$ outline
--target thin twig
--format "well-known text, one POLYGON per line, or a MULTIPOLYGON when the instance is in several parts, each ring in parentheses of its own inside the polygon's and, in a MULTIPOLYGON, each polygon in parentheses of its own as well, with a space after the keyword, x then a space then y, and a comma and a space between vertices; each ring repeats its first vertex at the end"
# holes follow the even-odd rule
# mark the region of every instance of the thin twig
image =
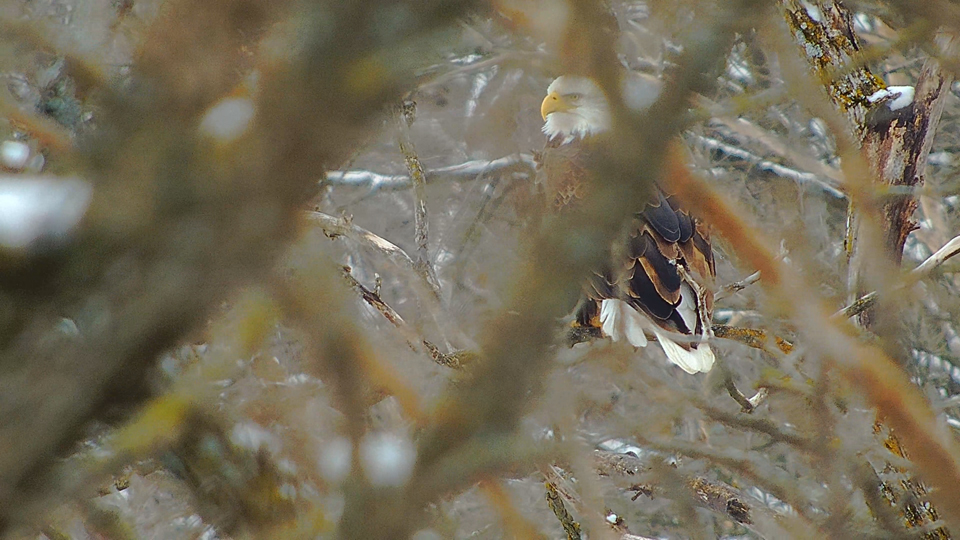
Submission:
POLYGON ((709 481, 701 477, 695 477, 687 481, 687 485, 693 492, 701 503, 719 514, 728 516, 738 523, 751 524, 750 508, 744 501, 743 497, 730 488, 719 483, 709 481))
MULTIPOLYGON (((696 476, 685 480, 685 485, 692 491, 696 498, 708 508, 721 514, 732 518, 739 523, 751 524, 750 509, 743 501, 743 497, 725 485, 696 476)), ((610 477, 616 485, 622 485, 624 480, 630 484, 630 490, 637 492, 630 500, 635 500, 644 495, 651 497, 662 493, 664 489, 654 485, 637 483, 635 478, 645 467, 641 459, 633 456, 606 452, 596 451, 594 455, 597 471, 602 476, 610 477)))
POLYGON ((724 379, 724 385, 729 394, 741 407, 741 412, 751 414, 761 402, 765 399, 768 394, 767 387, 760 388, 756 394, 748 399, 737 387, 730 373, 727 373, 724 379))
POLYGON ((811 173, 799 171, 762 158, 741 148, 721 142, 715 139, 701 136, 693 136, 692 140, 704 148, 711 150, 722 152, 727 155, 744 161, 761 170, 767 171, 781 177, 790 179, 800 183, 812 184, 832 196, 838 198, 844 198, 845 194, 829 182, 824 180, 818 175, 811 173))
POLYGON ((732 414, 711 405, 705 402, 697 403, 699 409, 709 417, 718 422, 726 425, 767 435, 774 441, 789 445, 803 451, 818 455, 822 455, 826 450, 819 446, 816 439, 789 432, 768 419, 754 416, 732 414))
POLYGON ((383 300, 377 290, 372 291, 359 282, 351 273, 352 269, 348 266, 342 267, 342 275, 353 290, 368 304, 382 314, 385 319, 386 319, 402 332, 407 340, 409 346, 415 351, 419 349, 413 344, 420 340, 398 313, 383 300))
POLYGON ((560 522, 567 536, 567 540, 581 540, 581 535, 580 526, 566 508, 555 484, 551 482, 545 482, 547 504, 560 522))
POLYGON ((771 132, 741 117, 721 116, 715 116, 710 120, 721 124, 732 132, 764 146, 770 151, 788 160, 800 168, 819 177, 828 179, 831 186, 838 189, 843 182, 843 177, 839 170, 835 169, 816 158, 804 154, 792 148, 790 144, 771 132))
POLYGON ((758 271, 741 280, 730 283, 723 286, 715 293, 714 301, 717 302, 742 290, 754 284, 760 280, 760 272, 758 271))
POLYGON ((439 290, 439 283, 429 257, 429 224, 425 190, 426 182, 426 174, 420 160, 410 133, 410 128, 415 120, 416 112, 416 103, 412 101, 403 101, 397 113, 398 127, 398 145, 413 184, 415 199, 415 240, 417 247, 417 254, 414 267, 435 290, 439 290))
MULTIPOLYGON (((391 242, 367 230, 353 224, 351 219, 346 217, 336 217, 317 211, 310 211, 305 214, 308 220, 320 226, 324 233, 331 238, 344 237, 384 255, 393 264, 418 276, 423 276, 417 269, 414 260, 402 249, 391 242)), ((438 300, 441 293, 434 283, 424 279, 424 283, 438 300)))
MULTIPOLYGON (((426 179, 449 178, 471 180, 482 174, 513 168, 525 170, 527 175, 532 174, 536 164, 531 154, 522 153, 506 156, 492 160, 473 160, 453 165, 425 170, 426 179)), ((367 170, 347 170, 345 171, 328 171, 321 182, 326 185, 365 188, 371 191, 397 191, 409 189, 414 185, 409 175, 392 175, 379 173, 367 170)))
MULTIPOLYGON (((956 236, 907 274, 903 281, 895 290, 900 290, 913 284, 930 275, 935 269, 960 252, 960 235, 956 236)), ((876 304, 878 297, 878 291, 873 291, 860 297, 856 300, 833 314, 832 318, 843 319, 855 316, 869 309, 876 304)))
POLYGON ((413 328, 409 326, 395 310, 384 301, 377 290, 370 290, 352 276, 350 267, 344 265, 342 274, 350 286, 362 299, 379 312, 402 333, 409 347, 415 352, 424 352, 416 343, 422 344, 426 352, 434 361, 442 366, 459 370, 463 369, 477 358, 476 353, 464 350, 451 353, 444 353, 435 345, 429 341, 420 337, 413 328))

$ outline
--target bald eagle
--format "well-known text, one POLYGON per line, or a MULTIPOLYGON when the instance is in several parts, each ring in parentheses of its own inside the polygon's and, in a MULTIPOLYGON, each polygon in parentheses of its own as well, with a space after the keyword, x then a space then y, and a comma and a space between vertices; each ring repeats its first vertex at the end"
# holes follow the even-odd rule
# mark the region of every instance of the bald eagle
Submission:
MULTIPOLYGON (((692 216, 657 185, 647 205, 633 217, 623 243, 612 248, 610 261, 591 276, 576 312, 575 326, 600 330, 615 341, 625 340, 637 347, 646 347, 649 334, 657 339, 670 361, 689 373, 708 372, 716 359, 707 341, 711 335, 710 324, 712 315, 715 268, 708 227, 698 219, 692 216)), ((550 83, 541 107, 547 141, 540 158, 538 180, 556 211, 577 206, 579 200, 589 194, 585 192, 591 151, 598 136, 611 128, 610 110, 604 94, 594 81, 586 77, 562 76, 550 83)), ((624 81, 624 100, 635 109, 645 108, 655 99, 659 89, 659 80, 632 75, 624 81)), ((672 159, 680 160, 679 154, 671 152, 672 159)))

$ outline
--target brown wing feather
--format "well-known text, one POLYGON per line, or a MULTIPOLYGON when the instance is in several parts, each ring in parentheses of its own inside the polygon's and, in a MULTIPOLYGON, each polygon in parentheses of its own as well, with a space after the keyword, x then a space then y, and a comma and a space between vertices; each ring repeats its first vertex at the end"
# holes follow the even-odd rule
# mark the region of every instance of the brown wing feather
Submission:
MULTIPOLYGON (((688 328, 677 310, 680 304, 682 279, 678 266, 682 266, 704 291, 702 297, 708 316, 712 313, 715 269, 708 227, 699 220, 690 216, 673 197, 669 197, 657 187, 650 202, 636 217, 623 244, 612 249, 610 263, 597 271, 584 288, 584 298, 577 310, 576 325, 598 327, 599 302, 605 299, 621 299, 646 315, 665 330, 690 334, 702 331, 703 321, 697 320, 697 328, 688 328)), ((577 206, 584 196, 587 184, 589 143, 579 139, 567 142, 555 139, 548 142, 540 156, 538 180, 554 209, 560 211, 577 206)))

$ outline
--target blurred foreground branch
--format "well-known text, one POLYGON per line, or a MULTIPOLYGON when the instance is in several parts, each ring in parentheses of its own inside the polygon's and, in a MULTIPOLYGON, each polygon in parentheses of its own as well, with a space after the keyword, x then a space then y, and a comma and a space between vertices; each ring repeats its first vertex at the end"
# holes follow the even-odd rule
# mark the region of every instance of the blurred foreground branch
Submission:
MULTIPOLYGON (((609 241, 630 213, 641 207, 648 187, 657 178, 667 135, 676 134, 692 91, 704 90, 702 73, 712 71, 729 48, 733 34, 751 2, 730 3, 698 22, 704 28, 687 44, 671 88, 663 94, 648 116, 639 119, 626 108, 616 92, 619 66, 611 37, 599 30, 606 15, 600 5, 586 1, 573 3, 569 40, 587 48, 570 48, 568 61, 573 72, 590 73, 609 91, 616 118, 635 122, 617 122, 606 159, 598 172, 605 181, 596 183, 583 215, 565 215, 543 228, 542 236, 532 243, 526 263, 522 265, 503 312, 486 327, 482 339, 483 361, 468 384, 459 385, 441 400, 435 422, 424 431, 419 442, 415 472, 403 492, 384 501, 383 494, 364 489, 348 497, 341 534, 356 538, 400 537, 409 534, 417 519, 397 520, 398 516, 419 516, 425 503, 442 494, 434 479, 452 457, 493 438, 512 434, 531 395, 540 388, 543 371, 549 366, 548 347, 552 344, 556 319, 568 312, 580 290, 581 279, 602 262, 609 241)), ((459 482, 442 487, 450 490, 472 481, 478 462, 457 461, 459 482)))
POLYGON ((745 214, 740 210, 735 210, 705 183, 688 176, 675 184, 680 196, 691 204, 728 239, 740 257, 764 276, 761 283, 774 301, 777 308, 790 316, 811 349, 829 359, 847 379, 867 397, 904 440, 923 479, 935 487, 930 496, 941 509, 943 518, 953 526, 960 524, 960 456, 955 444, 939 430, 934 416, 925 400, 890 359, 881 350, 860 344, 836 323, 830 320, 829 313, 801 276, 777 260, 765 239, 739 217, 745 214))
POLYGON ((97 132, 81 146, 81 176, 95 182, 93 199, 76 242, 44 259, 43 273, 34 268, 3 268, 2 292, 15 314, 0 327, 0 384, 4 389, 0 435, 0 524, 8 526, 39 488, 37 482, 55 455, 82 434, 85 423, 104 413, 111 403, 129 408, 147 397, 143 377, 159 353, 204 320, 230 289, 265 276, 297 227, 301 208, 322 169, 337 165, 369 128, 380 105, 399 98, 401 82, 410 80, 417 57, 402 54, 405 46, 460 14, 469 2, 421 2, 387 37, 365 22, 395 11, 396 2, 320 3, 297 6, 305 31, 296 43, 305 47, 263 65, 256 99, 239 98, 229 104, 256 112, 255 118, 229 134, 196 128, 216 103, 236 88, 261 37, 288 13, 288 2, 263 3, 250 0, 215 0, 201 3, 167 2, 133 69, 128 89, 102 89, 103 111, 97 132), (75 320, 81 335, 74 339, 56 339, 55 322, 66 314, 75 320))

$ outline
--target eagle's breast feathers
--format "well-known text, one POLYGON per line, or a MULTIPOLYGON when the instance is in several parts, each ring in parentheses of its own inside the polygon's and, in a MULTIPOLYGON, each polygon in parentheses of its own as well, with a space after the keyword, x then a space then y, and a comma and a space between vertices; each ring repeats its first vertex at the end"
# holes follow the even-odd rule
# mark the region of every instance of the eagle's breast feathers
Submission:
POLYGON ((576 207, 585 195, 590 173, 587 166, 589 149, 582 139, 578 137, 565 140, 561 137, 557 137, 548 141, 539 157, 537 182, 547 197, 553 209, 558 211, 570 208, 576 207))

